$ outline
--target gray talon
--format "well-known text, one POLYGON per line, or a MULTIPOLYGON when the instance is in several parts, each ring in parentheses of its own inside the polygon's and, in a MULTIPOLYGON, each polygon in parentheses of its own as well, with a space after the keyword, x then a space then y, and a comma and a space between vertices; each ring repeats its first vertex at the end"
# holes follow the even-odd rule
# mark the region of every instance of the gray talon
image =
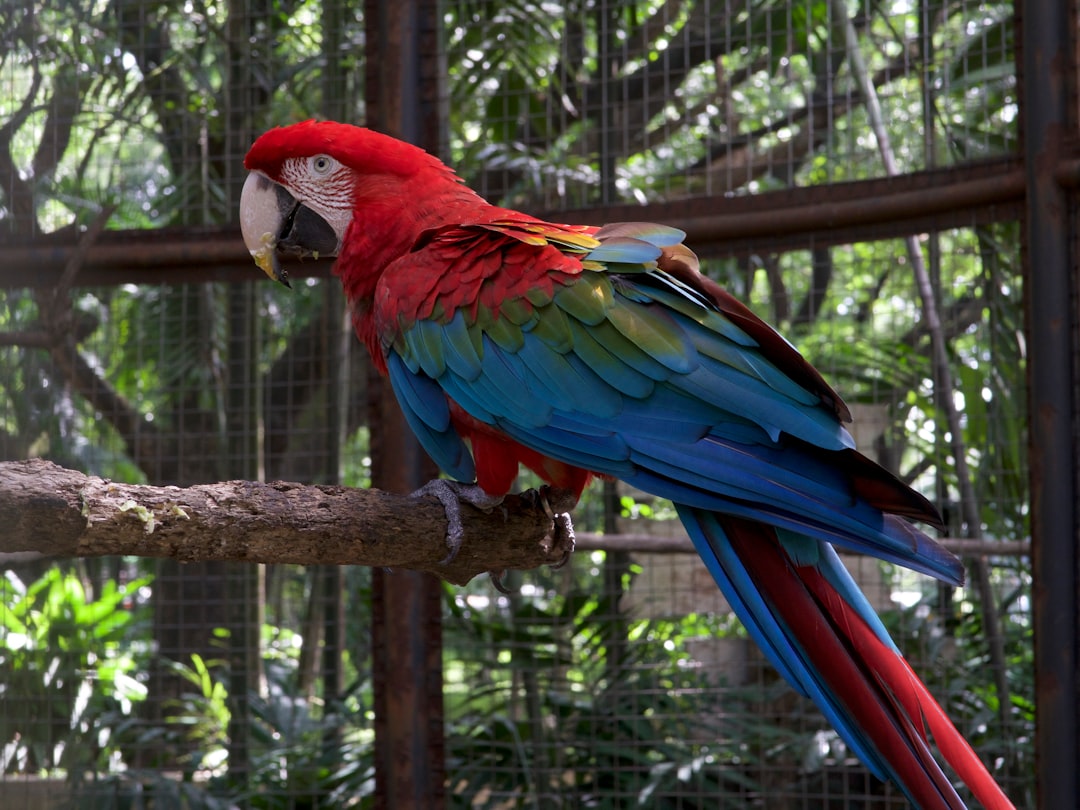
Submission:
POLYGON ((569 560, 575 548, 575 538, 573 526, 569 513, 561 509, 571 508, 574 502, 570 497, 569 491, 544 486, 536 490, 530 490, 529 492, 553 523, 552 533, 543 550, 549 554, 561 552, 561 557, 550 566, 554 569, 562 568, 569 560))
MULTIPOLYGON (((490 495, 477 485, 462 483, 445 479, 434 479, 410 494, 409 498, 435 497, 443 507, 447 520, 446 544, 450 553, 440 562, 447 565, 454 560, 462 545, 464 534, 461 512, 461 503, 467 503, 486 512, 502 504, 503 498, 490 495)), ((521 494, 531 496, 553 522, 552 532, 544 550, 550 554, 560 554, 559 559, 551 566, 557 569, 565 565, 574 551, 575 543, 574 530, 569 514, 557 510, 550 501, 555 500, 560 507, 564 505, 566 491, 553 489, 545 486, 537 490, 531 490, 521 494)), ((498 590, 505 592, 498 574, 491 572, 492 580, 498 590)))
POLYGON ((410 494, 410 498, 433 496, 442 504, 447 518, 447 531, 445 540, 450 553, 440 562, 445 565, 453 561, 460 549, 463 540, 464 530, 461 515, 461 503, 464 502, 484 511, 488 511, 502 503, 502 497, 491 496, 478 486, 444 479, 434 479, 410 494))

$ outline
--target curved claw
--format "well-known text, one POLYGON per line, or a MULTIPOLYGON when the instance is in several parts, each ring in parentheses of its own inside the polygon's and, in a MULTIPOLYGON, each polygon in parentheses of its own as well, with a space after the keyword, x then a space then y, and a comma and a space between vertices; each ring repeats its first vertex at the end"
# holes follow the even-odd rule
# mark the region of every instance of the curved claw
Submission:
POLYGON ((488 574, 492 584, 499 593, 506 595, 511 595, 511 592, 502 581, 502 577, 505 575, 506 571, 489 571, 488 574))
MULTIPOLYGON (((463 483, 445 479, 434 479, 410 494, 410 498, 432 496, 439 500, 444 509, 447 519, 446 543, 450 553, 440 562, 444 565, 453 561, 460 549, 463 541, 464 529, 461 514, 461 502, 467 503, 483 511, 489 511, 502 503, 504 497, 491 495, 477 485, 463 483)), ((545 538, 544 551, 549 554, 560 554, 559 558, 551 567, 557 569, 563 567, 568 561, 575 548, 574 530, 569 514, 561 510, 573 506, 567 497, 572 495, 566 491, 546 486, 521 493, 522 497, 534 499, 553 523, 551 537, 545 538)), ((498 590, 502 591, 500 578, 493 574, 492 578, 498 590)))
POLYGON ((502 502, 503 498, 490 495, 477 485, 468 484, 442 479, 434 479, 410 494, 410 498, 433 496, 442 504, 447 518, 447 532, 445 538, 449 553, 440 563, 445 565, 453 561, 460 549, 463 540, 464 532, 461 515, 461 503, 464 502, 484 511, 489 511, 502 502))
POLYGON ((554 569, 559 569, 567 563, 575 548, 576 543, 573 525, 569 513, 563 510, 571 508, 576 500, 572 492, 544 486, 536 490, 529 490, 521 495, 528 495, 536 501, 553 523, 551 537, 545 539, 544 549, 546 553, 562 552, 559 560, 550 566, 554 569))
POLYGON ((551 554, 562 552, 557 561, 551 565, 552 569, 562 568, 569 560, 576 542, 573 532, 573 524, 570 520, 569 510, 577 503, 577 497, 572 491, 548 486, 543 486, 538 489, 526 489, 519 497, 526 498, 543 510, 544 514, 551 518, 552 527, 550 536, 544 538, 542 546, 545 553, 551 554))
POLYGON ((574 491, 545 485, 534 491, 548 516, 554 520, 556 515, 567 513, 577 505, 578 497, 574 491))
POLYGON ((566 565, 575 550, 576 540, 572 522, 569 513, 562 513, 553 516, 553 527, 551 543, 547 550, 550 553, 561 550, 562 556, 558 561, 551 564, 552 569, 559 569, 566 565))

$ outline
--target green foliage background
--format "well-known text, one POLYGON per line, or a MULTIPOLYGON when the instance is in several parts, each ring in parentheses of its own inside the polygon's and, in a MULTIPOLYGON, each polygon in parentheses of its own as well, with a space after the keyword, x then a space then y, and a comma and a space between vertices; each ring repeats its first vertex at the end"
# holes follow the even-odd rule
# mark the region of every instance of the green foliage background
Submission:
MULTIPOLYGON (((1018 147, 1012 4, 884 0, 865 2, 458 2, 444 3, 450 158, 468 182, 494 200, 540 212, 621 201, 647 203, 694 195, 735 195, 883 176, 885 170, 843 45, 845 23, 853 24, 903 172, 1011 154, 1018 147)), ((316 574, 287 568, 268 573, 261 640, 262 682, 238 689, 227 658, 200 652, 161 662, 149 613, 158 586, 142 562, 124 561, 110 568, 65 565, 12 568, 0 591, 0 763, 6 774, 65 774, 86 806, 260 807, 367 806, 372 788, 371 682, 367 665, 366 572, 350 570, 339 587, 349 617, 341 693, 328 694, 301 653, 320 644, 311 619, 316 574), (140 720, 154 666, 166 666, 183 684, 159 726, 140 720), (163 741, 182 754, 171 769, 140 766, 138 750, 163 741), (229 759, 241 710, 251 758, 241 781, 229 759), (32 719, 30 706, 48 695, 48 722, 32 719)), ((825 725, 775 682, 742 684, 697 669, 687 640, 742 634, 723 613, 646 618, 619 609, 646 564, 611 554, 576 562, 572 573, 535 573, 516 596, 498 597, 485 582, 446 593, 447 756, 454 804, 499 807, 747 806, 764 794, 817 792, 855 769, 825 725)), ((246 146, 263 128, 316 114, 363 122, 363 4, 288 0, 111 0, 103 2, 21 0, 0 7, 0 230, 12 240, 37 238, 88 222, 112 204, 111 229, 233 223, 246 146)), ((289 293, 266 283, 76 288, 69 301, 76 337, 46 346, 0 346, 0 458, 44 457, 119 480, 186 482, 249 474, 230 465, 238 422, 267 436, 255 468, 272 478, 368 483, 362 358, 340 343, 342 302, 332 284, 310 282, 289 293), (341 439, 332 452, 311 451, 335 402, 341 439), (241 367, 259 392, 247 406, 234 400, 241 367)), ((1016 222, 918 235, 931 266, 955 387, 939 391, 905 243, 897 239, 747 256, 708 255, 705 268, 795 341, 851 403, 879 406, 885 423, 876 448, 888 465, 943 505, 959 535, 961 494, 940 397, 954 399, 985 538, 1026 538, 1028 509, 1019 234, 1016 222)), ((1029 572, 1026 559, 994 557, 990 592, 941 593, 931 584, 886 570, 889 588, 912 596, 887 617, 961 729, 994 766, 1019 805, 1031 804, 1033 704, 1029 572), (994 617, 1007 664, 1005 696, 988 665, 986 617, 994 617)), ((578 513, 579 528, 609 530, 614 519, 663 515, 664 507, 624 492, 621 511, 594 491, 578 513)), ((43 294, 14 288, 0 293, 0 333, 48 328, 43 294)))

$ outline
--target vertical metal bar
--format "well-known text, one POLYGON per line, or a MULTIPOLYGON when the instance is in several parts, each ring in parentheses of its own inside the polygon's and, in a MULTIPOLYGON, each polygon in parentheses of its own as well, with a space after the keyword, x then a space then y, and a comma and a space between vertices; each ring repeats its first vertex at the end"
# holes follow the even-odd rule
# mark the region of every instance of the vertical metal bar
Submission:
MULTIPOLYGON (((376 571, 373 583, 373 660, 376 722, 376 805, 395 810, 439 810, 445 801, 442 683, 441 586, 433 576, 412 572, 376 571)), ((442 71, 438 8, 434 0, 367 0, 365 5, 367 125, 438 153, 443 152, 442 71)), ((403 493, 414 489, 438 473, 409 430, 388 386, 379 378, 371 379, 373 484, 382 488, 403 493)))
MULTIPOLYGON (((340 484, 342 480, 342 452, 347 432, 348 410, 347 400, 351 391, 349 358, 351 341, 355 341, 342 290, 336 278, 319 282, 324 292, 322 321, 327 327, 321 338, 328 360, 326 370, 328 390, 327 425, 323 450, 324 466, 321 477, 324 483, 340 484)), ((320 566, 312 581, 319 590, 318 598, 324 600, 323 624, 322 671, 324 695, 333 701, 341 698, 345 685, 345 625, 344 570, 339 566, 320 566)), ((321 15, 324 56, 322 114, 330 120, 348 121, 350 114, 358 106, 357 99, 348 92, 350 71, 339 58, 343 48, 348 7, 346 3, 323 3, 321 15)), ((324 746, 341 746, 341 729, 328 729, 324 737, 324 746)))
MULTIPOLYGON (((252 695, 257 693, 262 678, 261 629, 264 609, 263 566, 238 563, 207 564, 203 576, 224 579, 221 598, 228 635, 228 706, 230 714, 228 725, 228 781, 240 793, 247 793, 251 777, 252 695)), ((256 359, 259 345, 258 292, 252 283, 232 283, 227 287, 228 329, 228 383, 225 394, 226 468, 220 470, 222 477, 264 481, 263 449, 258 428, 262 421, 262 379, 256 359)))
POLYGON ((1072 276, 1078 271, 1070 242, 1070 200, 1053 175, 1069 132, 1068 71, 1076 69, 1070 49, 1069 3, 1027 1, 1019 5, 1020 81, 1027 192, 1025 216, 1029 353, 1029 383, 1036 687, 1037 726, 1036 731, 1038 807, 1075 807, 1080 791, 1080 713, 1078 709, 1078 646, 1080 642, 1078 606, 1076 403, 1077 376, 1074 361, 1076 314, 1072 276))

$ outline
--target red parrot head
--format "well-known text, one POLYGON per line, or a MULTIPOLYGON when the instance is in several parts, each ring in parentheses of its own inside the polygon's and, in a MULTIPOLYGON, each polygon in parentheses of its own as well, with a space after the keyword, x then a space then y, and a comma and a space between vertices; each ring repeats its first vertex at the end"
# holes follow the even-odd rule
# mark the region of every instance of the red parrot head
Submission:
POLYGON ((240 208, 242 236, 257 265, 270 277, 287 285, 287 277, 279 256, 302 258, 339 255, 348 238, 355 245, 364 236, 386 246, 408 237, 410 221, 421 225, 438 207, 423 204, 440 196, 432 190, 452 188, 478 199, 459 182, 449 168, 421 149, 364 128, 334 122, 307 121, 270 130, 257 139, 243 161, 250 174, 241 193, 240 208))

